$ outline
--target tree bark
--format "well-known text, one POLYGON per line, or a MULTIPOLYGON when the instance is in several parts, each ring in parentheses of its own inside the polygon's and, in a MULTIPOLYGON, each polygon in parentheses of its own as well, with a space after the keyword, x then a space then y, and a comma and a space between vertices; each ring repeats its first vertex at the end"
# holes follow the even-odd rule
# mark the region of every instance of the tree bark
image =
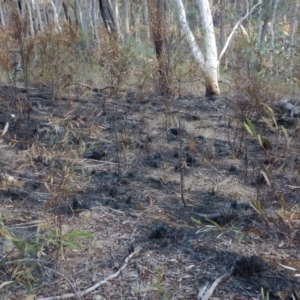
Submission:
POLYGON ((39 4, 39 0, 35 0, 36 9, 37 13, 38 22, 39 26, 39 30, 42 32, 44 32, 44 25, 42 20, 40 8, 39 4))
POLYGON ((203 75, 205 80, 206 92, 206 96, 220 95, 220 91, 218 83, 218 67, 219 63, 217 55, 217 51, 215 38, 211 13, 208 0, 197 0, 199 6, 202 19, 202 24, 204 31, 205 38, 206 58, 202 53, 188 24, 186 17, 186 13, 183 4, 182 0, 172 0, 176 8, 180 27, 181 27, 181 32, 185 37, 193 56, 201 71, 203 75))
POLYGON ((3 7, 4 3, 0 3, 0 11, 1 25, 4 27, 6 27, 6 24, 4 16, 3 7))
POLYGON ((29 20, 30 32, 31 36, 34 36, 35 32, 34 29, 33 18, 31 6, 30 2, 27 0, 26 3, 26 5, 28 13, 29 20))
POLYGON ((170 87, 169 66, 164 47, 165 38, 166 34, 166 30, 167 24, 165 23, 166 19, 165 15, 166 13, 165 6, 166 8, 165 1, 167 0, 148 0, 148 4, 149 20, 151 35, 154 45, 156 57, 158 62, 159 84, 160 90, 163 95, 168 95, 170 92, 170 87))
POLYGON ((298 5, 298 0, 294 0, 293 10, 293 14, 291 22, 291 28, 290 39, 289 43, 288 56, 291 57, 293 52, 294 44, 295 33, 297 26, 298 21, 297 17, 299 4, 298 5))
POLYGON ((95 1, 97 0, 91 0, 92 2, 92 8, 91 6, 92 12, 91 11, 92 17, 92 32, 94 40, 98 43, 99 43, 99 38, 98 34, 97 25, 96 18, 97 20, 96 9, 96 3, 95 1))
POLYGON ((100 11, 105 27, 108 33, 111 34, 116 37, 118 36, 117 23, 115 14, 112 8, 109 0, 99 0, 99 3, 100 11))
POLYGON ((59 23, 59 17, 58 10, 54 3, 53 4, 53 0, 49 0, 53 10, 54 18, 54 22, 56 29, 56 30, 61 31, 61 27, 59 23))
POLYGON ((124 14, 124 23, 125 35, 125 39, 128 39, 130 35, 130 31, 129 16, 129 1, 127 0, 123 0, 124 14))
POLYGON ((298 2, 298 0, 294 0, 293 11, 293 16, 291 22, 291 28, 290 39, 289 43, 288 56, 290 60, 290 65, 289 70, 290 76, 292 79, 293 75, 293 67, 294 63, 293 62, 293 58, 295 43, 294 39, 298 21, 297 17, 299 5, 298 2))

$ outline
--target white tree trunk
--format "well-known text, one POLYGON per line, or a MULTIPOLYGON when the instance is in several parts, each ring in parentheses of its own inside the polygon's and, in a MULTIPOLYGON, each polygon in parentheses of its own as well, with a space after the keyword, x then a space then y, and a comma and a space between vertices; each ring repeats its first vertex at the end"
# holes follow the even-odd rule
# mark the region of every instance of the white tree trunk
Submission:
POLYGON ((79 0, 75 0, 76 2, 77 12, 79 16, 79 20, 81 25, 82 30, 84 31, 84 24, 83 17, 82 8, 81 1, 79 0))
POLYGON ((99 43, 98 31, 97 28, 97 20, 96 5, 95 1, 97 0, 92 0, 91 3, 92 3, 91 7, 92 11, 91 10, 92 18, 92 31, 94 40, 98 43, 99 43))
POLYGON ((32 14, 31 6, 29 1, 26 1, 26 4, 29 17, 30 27, 30 32, 31 36, 34 36, 35 32, 34 31, 33 19, 32 14))
POLYGON ((129 17, 129 4, 131 4, 127 1, 129 0, 125 0, 123 1, 124 19, 125 36, 125 39, 128 39, 130 34, 130 30, 129 17))
POLYGON ((201 71, 205 79, 206 91, 206 96, 216 95, 220 95, 220 91, 218 83, 218 69, 219 63, 217 54, 217 50, 214 31, 212 19, 211 12, 208 0, 197 0, 200 10, 204 32, 205 42, 206 58, 202 53, 188 24, 186 17, 186 13, 183 4, 182 0, 172 0, 177 10, 178 18, 182 33, 185 37, 193 56, 201 71))
POLYGON ((59 16, 57 8, 54 3, 53 0, 49 0, 50 3, 52 7, 54 16, 54 22, 57 30, 60 31, 61 31, 61 27, 59 23, 59 16))
POLYGON ((4 27, 6 27, 6 24, 4 16, 3 7, 4 3, 0 3, 0 11, 1 25, 4 27))
POLYGON ((210 89, 206 91, 209 96, 210 93, 215 94, 220 94, 218 83, 218 71, 219 63, 215 36, 212 16, 210 6, 209 0, 196 0, 199 7, 202 24, 202 28, 204 33, 204 38, 206 54, 205 61, 206 66, 205 67, 208 76, 208 82, 206 82, 206 89, 210 89))
POLYGON ((293 11, 293 16, 291 22, 291 29, 289 45, 288 53, 287 53, 290 58, 292 55, 295 42, 294 43, 295 36, 295 32, 297 27, 298 19, 297 17, 299 4, 298 5, 298 0, 294 0, 293 11))
POLYGON ((298 0, 294 0, 293 11, 293 16, 291 22, 291 28, 290 39, 290 43, 288 51, 288 56, 290 60, 290 65, 289 69, 290 77, 293 77, 293 58, 292 60, 294 51, 295 43, 294 38, 295 40, 295 34, 297 26, 298 20, 297 16, 299 7, 298 0))
POLYGON ((43 21, 42 21, 40 9, 39 2, 38 0, 34 0, 36 1, 35 4, 35 8, 37 12, 38 22, 39 24, 39 28, 41 32, 44 32, 44 28, 43 21))

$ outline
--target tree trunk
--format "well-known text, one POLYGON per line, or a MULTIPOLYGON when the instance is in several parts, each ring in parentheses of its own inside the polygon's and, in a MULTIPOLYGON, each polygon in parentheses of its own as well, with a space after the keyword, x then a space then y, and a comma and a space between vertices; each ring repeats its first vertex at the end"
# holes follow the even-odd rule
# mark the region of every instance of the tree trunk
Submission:
POLYGON ((275 3, 273 9, 271 23, 270 30, 271 38, 270 43, 270 47, 272 51, 271 50, 270 61, 270 66, 273 67, 273 52, 275 48, 274 41, 274 26, 276 14, 278 4, 279 0, 275 0, 275 3))
POLYGON ((54 18, 54 22, 56 29, 56 30, 61 31, 61 27, 59 23, 59 15, 58 10, 54 3, 53 4, 53 0, 49 0, 53 10, 54 18))
POLYGON ((295 43, 294 39, 298 21, 297 17, 299 5, 298 2, 298 0, 294 0, 293 12, 293 16, 291 22, 291 27, 290 40, 289 44, 290 43, 288 51, 288 56, 290 60, 290 65, 289 70, 290 76, 292 79, 293 75, 293 64, 294 66, 293 59, 293 55, 294 51, 295 43))
POLYGON ((0 11, 1 25, 4 27, 6 27, 6 22, 5 21, 3 9, 4 3, 0 3, 0 11))
POLYGON ((114 12, 112 8, 109 0, 99 0, 99 3, 100 11, 105 27, 108 33, 111 34, 116 37, 118 36, 117 23, 116 17, 114 12))
POLYGON ((28 12, 29 22, 30 28, 30 32, 31 36, 34 36, 35 32, 34 30, 33 19, 32 11, 31 6, 29 1, 27 0, 26 3, 27 10, 28 12))
POLYGON ((204 57, 187 22, 185 9, 183 5, 182 0, 174 0, 174 4, 177 10, 178 18, 182 33, 185 37, 193 56, 201 71, 203 75, 205 80, 206 92, 206 96, 220 95, 220 91, 218 83, 218 68, 219 62, 217 56, 217 51, 215 38, 211 13, 208 0, 197 0, 200 10, 202 20, 202 24, 204 31, 205 39, 206 57, 204 57))
POLYGON ((117 0, 115 0, 114 6, 115 8, 115 13, 116 19, 117 31, 120 35, 121 34, 120 27, 120 23, 119 8, 119 1, 117 0))
POLYGON ((298 21, 297 17, 299 4, 298 6, 298 0, 294 0, 293 10, 293 14, 291 22, 291 28, 290 39, 289 43, 288 56, 291 57, 293 52, 293 49, 295 45, 294 43, 295 33, 297 26, 298 21))
POLYGON ((165 7, 165 0, 148 0, 149 21, 152 39, 154 44, 155 52, 158 63, 159 83, 159 87, 163 95, 168 95, 170 92, 170 87, 169 66, 168 62, 164 48, 164 43, 166 34, 167 24, 165 23, 166 19, 165 14, 166 14, 165 7))
POLYGON ((213 24, 213 20, 208 0, 196 0, 199 7, 202 23, 202 27, 204 34, 204 40, 206 52, 205 63, 205 68, 204 68, 206 76, 205 75, 206 89, 206 96, 211 96, 220 94, 218 83, 218 69, 219 63, 217 51, 216 42, 213 24))
POLYGON ((97 28, 97 24, 96 19, 97 19, 96 10, 96 3, 95 1, 97 0, 92 0, 92 8, 91 6, 92 12, 91 11, 92 17, 92 32, 94 40, 98 43, 99 43, 99 40, 97 28))
POLYGON ((44 25, 42 20, 40 8, 39 4, 39 0, 36 0, 35 5, 36 5, 37 15, 39 27, 39 30, 42 32, 44 32, 44 25))
POLYGON ((82 31, 84 27, 83 16, 82 9, 81 0, 75 0, 76 4, 76 10, 79 17, 79 21, 81 26, 82 31))
POLYGON ((125 33, 125 37, 126 41, 128 39, 130 35, 130 31, 129 16, 129 1, 127 0, 123 0, 124 14, 124 23, 125 33))
POLYGON ((148 9, 148 0, 145 0, 146 4, 145 2, 145 13, 144 11, 145 17, 145 22, 146 30, 147 38, 149 41, 151 37, 150 32, 149 18, 147 17, 149 16, 148 9))

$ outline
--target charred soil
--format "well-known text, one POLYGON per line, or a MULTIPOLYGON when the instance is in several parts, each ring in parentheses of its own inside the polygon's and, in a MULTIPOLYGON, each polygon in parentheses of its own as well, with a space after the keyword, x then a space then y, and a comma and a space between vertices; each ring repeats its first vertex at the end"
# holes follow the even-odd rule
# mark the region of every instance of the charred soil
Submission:
MULTIPOLYGON (((7 87, 1 87, 0 122, 2 129, 10 119, 8 132, 1 139, 1 212, 4 226, 18 239, 29 242, 35 239, 38 224, 44 224, 43 230, 47 232, 59 225, 66 232, 73 230, 92 233, 94 239, 81 239, 83 250, 69 248, 62 253, 45 246, 39 259, 29 254, 21 256, 4 236, 0 236, 0 282, 12 282, 0 291, 1 299, 20 299, 29 293, 41 298, 83 291, 119 270, 128 255, 139 249, 119 275, 79 299, 97 299, 96 295, 109 299, 197 299, 198 292, 207 282, 209 286, 220 276, 229 274, 228 278, 217 286, 211 299, 258 299, 268 292, 270 299, 300 299, 300 254, 299 137, 293 139, 285 155, 281 155, 284 144, 261 122, 257 112, 252 119, 255 126, 277 150, 273 163, 271 154, 267 156, 256 141, 246 131, 233 98, 202 98, 192 94, 170 99, 157 95, 142 96, 133 92, 121 92, 114 96, 94 90, 89 90, 57 99, 52 103, 47 89, 31 89, 30 101, 34 110, 27 116, 26 107, 22 110, 19 103, 10 96, 14 93, 7 87), (26 259, 36 260, 29 279, 18 271, 26 259), (262 175, 265 167, 266 172, 272 168, 272 178, 262 175), (181 200, 183 195, 186 207, 181 200)), ((286 128, 290 135, 297 134, 297 120, 286 128)))

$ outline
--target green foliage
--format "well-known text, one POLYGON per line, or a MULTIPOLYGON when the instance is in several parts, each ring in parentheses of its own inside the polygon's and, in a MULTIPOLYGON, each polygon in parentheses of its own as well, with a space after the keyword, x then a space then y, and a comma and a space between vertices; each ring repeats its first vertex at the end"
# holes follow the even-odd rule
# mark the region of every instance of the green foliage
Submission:
MULTIPOLYGON (((273 138, 271 143, 271 137, 265 137, 258 133, 255 127, 250 119, 246 118, 244 125, 246 130, 256 141, 260 147, 262 149, 268 163, 266 167, 258 158, 257 162, 260 168, 260 173, 264 178, 266 182, 270 188, 270 197, 272 200, 275 195, 275 185, 273 173, 277 162, 281 157, 284 157, 290 145, 291 139, 288 134, 286 129, 282 126, 279 126, 277 122, 276 117, 272 109, 266 104, 262 104, 264 111, 265 115, 261 117, 262 120, 267 129, 275 134, 275 138, 273 138), (284 144, 281 151, 282 138, 284 140, 284 144)), ((264 210, 259 200, 254 200, 249 204, 262 216, 264 216, 264 210)), ((283 168, 284 164, 283 162, 277 169, 278 173, 283 168)))
POLYGON ((2 236, 14 246, 12 252, 17 259, 16 261, 12 261, 11 265, 15 267, 12 269, 12 279, 22 284, 26 285, 28 293, 31 293, 32 289, 32 283, 36 281, 35 272, 34 272, 38 265, 38 260, 42 256, 46 256, 49 250, 53 251, 57 250, 61 251, 62 257, 65 249, 67 248, 83 250, 82 244, 76 240, 83 238, 93 238, 93 235, 89 233, 76 231, 76 230, 63 234, 61 227, 56 226, 53 230, 48 231, 45 224, 39 224, 37 227, 36 233, 34 237, 26 238, 22 238, 17 237, 5 226, 1 214, 0 216, 0 235, 2 236))
POLYGON ((267 290, 266 294, 263 287, 261 287, 261 300, 269 300, 270 299, 269 297, 269 293, 267 290))
POLYGON ((46 239, 48 245, 52 245, 56 248, 71 247, 69 248, 83 250, 82 246, 79 242, 75 241, 76 239, 84 237, 91 238, 93 238, 93 235, 89 233, 74 231, 62 235, 61 233, 61 229, 59 227, 55 227, 49 234, 46 239))
POLYGON ((164 274, 162 270, 158 268, 156 278, 155 277, 155 282, 151 285, 152 287, 156 292, 159 298, 159 299, 164 300, 170 300, 172 297, 173 293, 164 289, 162 284, 164 279, 164 274))

